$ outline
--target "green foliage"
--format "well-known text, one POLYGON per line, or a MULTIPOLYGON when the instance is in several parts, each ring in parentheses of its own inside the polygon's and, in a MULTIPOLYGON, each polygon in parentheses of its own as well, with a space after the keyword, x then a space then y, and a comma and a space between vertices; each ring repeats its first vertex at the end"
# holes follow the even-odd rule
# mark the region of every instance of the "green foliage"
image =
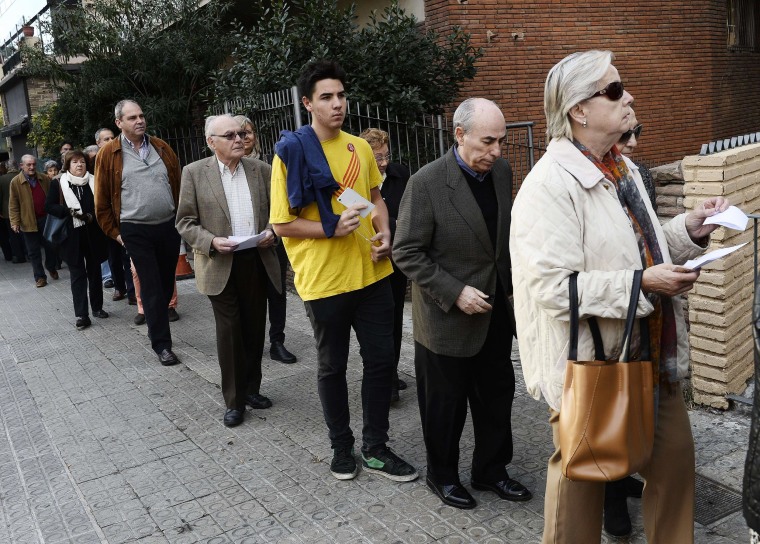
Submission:
POLYGON ((57 156, 61 143, 65 138, 59 127, 60 125, 58 118, 59 108, 56 102, 42 108, 32 115, 32 128, 27 137, 27 141, 32 145, 43 149, 43 156, 57 156))
POLYGON ((149 129, 169 128, 188 125, 194 111, 202 110, 213 89, 211 74, 223 62, 230 47, 229 34, 224 30, 223 16, 229 6, 228 0, 213 0, 199 9, 199 0, 93 0, 84 7, 79 3, 59 8, 43 30, 43 34, 55 37, 53 45, 45 51, 24 51, 25 74, 49 78, 59 94, 58 109, 53 119, 60 123, 60 132, 80 143, 92 143, 94 131, 103 126, 113 127, 113 106, 122 98, 133 98, 141 104, 148 120, 149 129), (66 70, 66 63, 78 56, 86 57, 79 71, 66 70))
POLYGON ((469 36, 456 26, 448 37, 441 38, 432 32, 422 33, 415 18, 400 8, 396 0, 380 14, 373 13, 369 24, 360 30, 357 25, 354 5, 340 10, 335 0, 279 0, 266 10, 253 30, 240 27, 234 32, 233 65, 217 72, 217 97, 232 100, 290 87, 295 84, 299 73, 307 62, 322 58, 337 60, 348 73, 347 90, 350 98, 366 104, 387 107, 400 117, 411 117, 423 112, 438 113, 456 97, 461 83, 475 76, 475 63, 483 52, 471 45, 469 36))

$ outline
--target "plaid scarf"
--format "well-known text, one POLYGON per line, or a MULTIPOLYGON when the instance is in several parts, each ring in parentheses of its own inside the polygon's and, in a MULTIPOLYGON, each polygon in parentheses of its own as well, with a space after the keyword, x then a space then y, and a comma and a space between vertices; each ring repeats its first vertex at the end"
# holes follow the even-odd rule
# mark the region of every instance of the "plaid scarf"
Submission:
MULTIPOLYGON (((622 156, 615 146, 600 161, 584 146, 574 139, 575 145, 602 173, 616 188, 619 200, 632 225, 639 248, 643 269, 664 262, 662 252, 644 200, 636 185, 635 181, 622 156)), ((677 335, 674 310, 671 297, 664 297, 650 292, 647 297, 654 306, 654 311, 649 317, 651 352, 653 364, 655 389, 660 382, 666 385, 677 382, 677 335)))

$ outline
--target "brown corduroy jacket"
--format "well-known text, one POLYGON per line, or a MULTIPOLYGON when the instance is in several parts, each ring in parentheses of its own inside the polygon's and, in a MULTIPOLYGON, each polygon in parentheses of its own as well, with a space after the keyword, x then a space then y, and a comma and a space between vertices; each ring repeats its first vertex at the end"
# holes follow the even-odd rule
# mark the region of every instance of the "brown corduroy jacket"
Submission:
MULTIPOLYGON (((95 209, 97 221, 105 234, 115 240, 120 234, 119 226, 120 220, 122 175, 123 163, 121 136, 115 138, 103 147, 97 154, 95 169, 95 209)), ((177 156, 166 142, 156 137, 150 137, 149 140, 163 161, 167 169, 169 182, 176 209, 178 203, 181 178, 181 170, 177 156)))
MULTIPOLYGON (((11 226, 20 225, 22 232, 37 232, 37 222, 35 212, 31 186, 24 176, 23 172, 20 172, 11 180, 9 200, 9 217, 11 226)), ((46 196, 48 192, 50 184, 50 179, 46 174, 37 173, 37 178, 46 196)))

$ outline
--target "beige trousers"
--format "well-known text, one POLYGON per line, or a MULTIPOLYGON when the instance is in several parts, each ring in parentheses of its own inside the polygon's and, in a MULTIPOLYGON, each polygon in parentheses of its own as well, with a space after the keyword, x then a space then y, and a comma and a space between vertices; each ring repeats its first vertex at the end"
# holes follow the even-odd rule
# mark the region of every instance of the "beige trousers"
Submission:
MULTIPOLYGON (((670 392, 660 389, 659 408, 651 461, 640 473, 645 480, 642 509, 645 532, 648 544, 692 544, 694 540, 694 503, 695 469, 694 445, 689 419, 679 384, 670 392)), ((559 445, 559 413, 550 409, 550 420, 556 452, 549 458, 545 500, 545 522, 543 544, 592 544, 601 541, 604 483, 570 481, 562 475, 559 445)))

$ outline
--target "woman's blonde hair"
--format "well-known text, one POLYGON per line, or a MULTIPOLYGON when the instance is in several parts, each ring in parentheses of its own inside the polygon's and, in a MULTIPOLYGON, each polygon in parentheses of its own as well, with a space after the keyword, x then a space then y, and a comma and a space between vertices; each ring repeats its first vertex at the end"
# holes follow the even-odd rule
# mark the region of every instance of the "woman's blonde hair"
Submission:
POLYGON ((374 150, 389 144, 389 136, 387 132, 377 128, 367 128, 359 136, 367 141, 372 149, 374 150))
POLYGON ((544 100, 544 106, 547 125, 547 139, 566 137, 572 139, 572 126, 568 115, 573 106, 589 98, 595 92, 598 81, 602 79, 612 63, 614 56, 611 51, 592 50, 584 52, 577 52, 567 56, 559 62, 550 70, 545 83, 544 100))

